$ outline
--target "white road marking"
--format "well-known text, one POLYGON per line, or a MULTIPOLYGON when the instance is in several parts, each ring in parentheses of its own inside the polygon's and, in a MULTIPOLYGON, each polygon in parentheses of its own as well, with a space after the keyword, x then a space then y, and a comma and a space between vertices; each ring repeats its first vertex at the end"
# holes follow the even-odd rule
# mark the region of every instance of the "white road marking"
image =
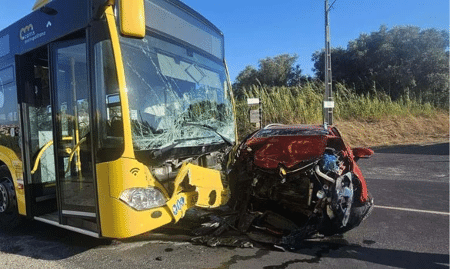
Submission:
POLYGON ((436 214, 441 215, 445 215, 450 216, 450 213, 448 212, 431 211, 427 210, 412 209, 408 208, 393 207, 377 205, 374 205, 374 207, 379 208, 389 209, 405 211, 416 212, 423 213, 436 214))

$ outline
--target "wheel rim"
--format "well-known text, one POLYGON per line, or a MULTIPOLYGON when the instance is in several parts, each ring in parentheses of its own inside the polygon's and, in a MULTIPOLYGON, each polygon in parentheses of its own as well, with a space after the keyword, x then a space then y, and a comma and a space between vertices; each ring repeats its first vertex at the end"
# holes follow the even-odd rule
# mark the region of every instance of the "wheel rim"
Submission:
POLYGON ((6 189, 3 183, 0 183, 0 213, 2 213, 6 211, 8 207, 8 194, 6 189))

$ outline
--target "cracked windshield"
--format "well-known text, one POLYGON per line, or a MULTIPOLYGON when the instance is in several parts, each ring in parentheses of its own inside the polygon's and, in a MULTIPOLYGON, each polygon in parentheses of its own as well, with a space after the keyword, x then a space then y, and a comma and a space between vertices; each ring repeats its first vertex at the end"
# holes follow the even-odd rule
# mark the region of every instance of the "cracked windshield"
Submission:
POLYGON ((134 150, 147 150, 156 149, 168 146, 186 147, 234 142, 235 138, 233 126, 234 122, 233 111, 227 85, 226 73, 223 63, 214 57, 209 58, 190 48, 165 41, 155 37, 147 35, 144 40, 137 40, 125 38, 121 39, 132 126, 134 150))

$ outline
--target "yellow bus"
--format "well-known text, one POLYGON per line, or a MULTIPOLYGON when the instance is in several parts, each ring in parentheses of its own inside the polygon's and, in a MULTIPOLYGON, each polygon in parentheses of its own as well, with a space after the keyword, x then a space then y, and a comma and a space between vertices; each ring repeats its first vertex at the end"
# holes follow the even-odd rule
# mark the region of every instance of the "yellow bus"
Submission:
POLYGON ((24 217, 44 222, 95 237, 118 238, 131 237, 179 220, 189 208, 196 206, 207 208, 217 207, 226 203, 229 196, 225 172, 229 163, 229 155, 236 142, 236 129, 233 100, 224 54, 224 38, 220 30, 202 16, 178 0, 37 0, 31 13, 0 32, 0 226, 4 229, 12 228, 24 217))

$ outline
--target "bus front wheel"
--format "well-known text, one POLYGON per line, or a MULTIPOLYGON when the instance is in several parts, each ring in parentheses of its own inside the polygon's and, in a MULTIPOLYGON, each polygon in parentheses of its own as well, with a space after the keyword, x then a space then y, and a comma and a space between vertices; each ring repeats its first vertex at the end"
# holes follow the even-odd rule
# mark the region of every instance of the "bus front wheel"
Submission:
POLYGON ((0 229, 7 230, 15 228, 19 223, 19 216, 17 208, 17 202, 12 179, 8 169, 4 164, 0 168, 0 229))

